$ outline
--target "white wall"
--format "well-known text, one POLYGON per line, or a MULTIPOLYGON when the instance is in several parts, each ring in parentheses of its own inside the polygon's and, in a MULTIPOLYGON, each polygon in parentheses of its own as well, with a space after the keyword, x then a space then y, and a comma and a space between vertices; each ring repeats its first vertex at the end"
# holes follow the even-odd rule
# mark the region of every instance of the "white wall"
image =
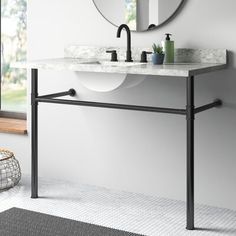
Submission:
MULTIPOLYGON (((39 117, 39 138, 40 176, 71 180, 111 188, 131 191, 177 199, 185 199, 185 119, 181 116, 125 111, 119 111, 91 108, 81 108, 69 106, 40 104, 39 117)), ((236 97, 235 92, 236 82, 235 78, 236 68, 236 36, 235 29, 236 17, 235 12, 236 0, 228 0, 226 5, 223 0, 213 0, 203 1, 193 0, 188 2, 177 17, 169 24, 155 31, 143 33, 132 33, 133 46, 150 46, 153 42, 160 41, 166 32, 173 33, 177 47, 202 48, 227 48, 230 52, 229 60, 230 64, 229 69, 202 76, 196 79, 196 105, 201 105, 209 102, 216 98, 221 98, 224 102, 224 107, 220 109, 214 109, 196 116, 196 202, 234 209, 236 210, 236 192, 235 188, 236 174, 236 97)), ((116 28, 103 19, 94 6, 92 1, 72 0, 49 0, 30 0, 28 8, 28 24, 29 58, 62 57, 64 45, 71 43, 77 43, 83 45, 101 45, 124 46, 127 38, 116 39, 116 28)), ((159 106, 184 107, 185 101, 185 80, 173 78, 151 78, 134 88, 103 94, 89 92, 79 84, 79 80, 72 72, 40 71, 40 93, 60 91, 74 86, 79 94, 80 99, 159 106)), ((29 144, 29 138, 9 135, 0 134, 1 145, 13 149, 21 161, 24 172, 28 172, 30 167, 29 144)))

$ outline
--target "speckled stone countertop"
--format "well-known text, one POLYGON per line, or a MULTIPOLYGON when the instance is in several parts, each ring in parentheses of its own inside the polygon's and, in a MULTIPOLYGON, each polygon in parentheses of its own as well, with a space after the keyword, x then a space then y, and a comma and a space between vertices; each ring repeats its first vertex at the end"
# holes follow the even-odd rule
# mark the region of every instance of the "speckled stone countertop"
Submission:
POLYGON ((19 62, 12 64, 12 67, 18 68, 39 69, 64 70, 83 72, 110 73, 127 74, 150 75, 184 77, 193 76, 226 68, 227 62, 227 51, 223 49, 207 49, 203 50, 197 49, 176 49, 176 56, 174 64, 154 65, 151 63, 138 63, 140 52, 144 49, 133 49, 133 55, 134 63, 121 63, 124 59, 124 49, 119 49, 118 55, 120 55, 119 62, 110 64, 108 62, 109 55, 107 55, 105 51, 114 48, 78 46, 70 46, 65 49, 65 58, 51 59, 39 60, 27 62, 19 62))

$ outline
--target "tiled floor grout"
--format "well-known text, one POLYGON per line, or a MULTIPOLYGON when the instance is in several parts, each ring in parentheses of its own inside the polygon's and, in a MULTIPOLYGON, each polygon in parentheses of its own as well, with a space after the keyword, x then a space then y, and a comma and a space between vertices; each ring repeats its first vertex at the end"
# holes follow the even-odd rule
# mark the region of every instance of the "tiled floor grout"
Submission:
POLYGON ((147 196, 140 194, 131 193, 120 191, 116 191, 98 187, 78 184, 60 181, 40 179, 40 199, 30 199, 30 186, 29 177, 23 176, 21 184, 12 189, 0 193, 0 211, 8 209, 12 207, 18 207, 71 219, 95 224, 118 229, 146 235, 161 236, 195 236, 236 235, 236 212, 231 210, 212 207, 201 205, 196 205, 196 226, 199 230, 189 232, 185 228, 185 202, 147 196))

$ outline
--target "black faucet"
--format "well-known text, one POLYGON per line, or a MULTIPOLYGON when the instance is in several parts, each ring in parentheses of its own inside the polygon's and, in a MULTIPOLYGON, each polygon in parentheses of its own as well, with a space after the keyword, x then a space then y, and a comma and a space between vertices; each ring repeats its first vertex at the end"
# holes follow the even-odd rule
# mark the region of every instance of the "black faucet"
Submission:
POLYGON ((121 25, 120 25, 117 31, 117 38, 120 38, 121 34, 121 30, 124 29, 126 30, 127 34, 127 45, 126 60, 124 61, 129 62, 133 62, 132 58, 131 45, 131 33, 129 28, 128 25, 124 24, 123 24, 121 25))

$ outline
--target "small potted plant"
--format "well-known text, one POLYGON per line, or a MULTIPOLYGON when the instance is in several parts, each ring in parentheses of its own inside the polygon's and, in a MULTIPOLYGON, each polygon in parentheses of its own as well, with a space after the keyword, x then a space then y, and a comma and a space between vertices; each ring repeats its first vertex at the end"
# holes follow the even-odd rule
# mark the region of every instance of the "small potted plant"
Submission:
POLYGON ((152 47, 153 49, 152 61, 154 65, 159 65, 163 64, 165 55, 163 51, 163 49, 160 45, 156 45, 155 42, 152 47))

